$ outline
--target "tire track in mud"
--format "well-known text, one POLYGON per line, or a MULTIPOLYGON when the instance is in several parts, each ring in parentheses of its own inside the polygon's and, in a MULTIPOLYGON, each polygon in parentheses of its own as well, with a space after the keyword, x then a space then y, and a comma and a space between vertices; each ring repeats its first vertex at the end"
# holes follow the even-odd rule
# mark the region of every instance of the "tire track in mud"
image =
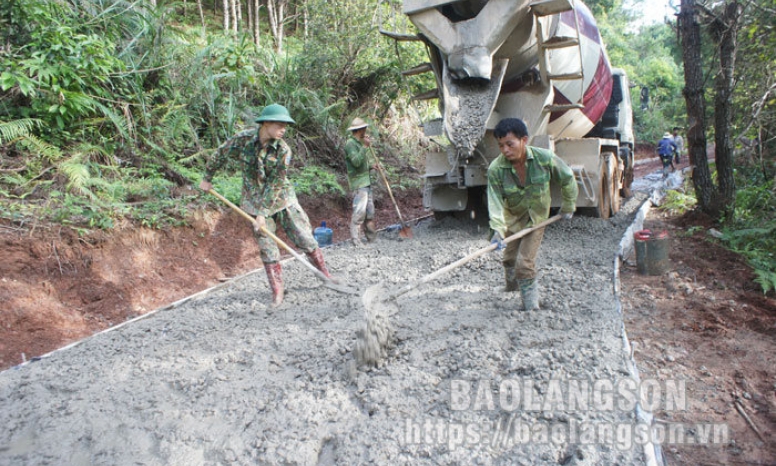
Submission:
MULTIPOLYGON (((570 405, 567 388, 604 381, 614 384, 633 378, 622 345, 622 322, 612 292, 612 262, 619 242, 644 196, 631 201, 610 221, 579 216, 548 226, 539 259, 542 311, 520 312, 518 295, 503 292, 503 275, 498 252, 486 255, 396 299, 400 312, 391 317, 399 341, 380 369, 357 371, 352 354, 364 312, 360 297, 341 294, 320 285, 307 269, 291 262, 283 263, 287 295, 282 307, 269 311, 270 291, 260 270, 144 319, 92 337, 68 349, 0 374, 0 422, 7 427, 0 434, 0 464, 87 463, 103 464, 532 464, 645 464, 643 448, 635 442, 609 440, 574 430, 586 425, 630 428, 636 424, 633 410, 593 405, 592 394, 570 405), (552 396, 558 386, 563 393, 559 400, 552 396)), ((331 271, 363 290, 378 283, 393 287, 418 279, 487 244, 487 228, 451 219, 416 224, 413 239, 400 241, 395 233, 383 232, 376 244, 358 250, 341 244, 324 250, 331 271)))

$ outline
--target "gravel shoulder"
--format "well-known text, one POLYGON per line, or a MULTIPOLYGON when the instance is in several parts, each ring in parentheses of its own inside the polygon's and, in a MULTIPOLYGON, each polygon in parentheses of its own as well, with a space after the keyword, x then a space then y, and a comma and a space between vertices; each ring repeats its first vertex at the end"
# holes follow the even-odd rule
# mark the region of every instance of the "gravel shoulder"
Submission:
MULTIPOLYGON (((519 312, 519 296, 504 292, 499 254, 489 254, 397 299, 400 312, 391 318, 399 340, 380 369, 358 370, 351 355, 364 309, 358 296, 343 295, 318 284, 305 268, 289 261, 284 266, 288 295, 280 309, 268 310, 269 292, 263 270, 247 274, 224 285, 32 362, 1 372, 0 464, 396 464, 647 464, 644 447, 632 436, 639 423, 627 391, 616 393, 616 387, 632 387, 637 378, 623 340, 623 320, 613 293, 613 261, 620 241, 645 196, 639 194, 609 221, 579 216, 547 227, 539 261, 543 311, 519 312)), ((375 244, 361 250, 339 245, 324 250, 332 271, 363 290, 378 282, 392 287, 418 279, 487 244, 487 230, 469 222, 428 220, 414 227, 414 239, 401 241, 385 231, 375 244)))

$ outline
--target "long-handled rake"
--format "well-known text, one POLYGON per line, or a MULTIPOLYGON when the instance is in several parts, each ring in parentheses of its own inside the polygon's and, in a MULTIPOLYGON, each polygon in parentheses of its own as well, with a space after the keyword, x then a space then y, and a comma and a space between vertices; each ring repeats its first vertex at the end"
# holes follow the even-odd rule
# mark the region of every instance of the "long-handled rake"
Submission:
POLYGON ((372 155, 375 161, 376 166, 387 189, 390 198, 395 208, 400 221, 401 227, 399 231, 399 236, 402 238, 412 238, 413 234, 412 229, 409 225, 405 223, 397 203, 392 192, 391 188, 381 164, 373 149, 371 151, 372 155))
MULTIPOLYGON (((393 340, 393 328, 388 318, 400 310, 395 302, 396 298, 457 268, 497 248, 498 244, 491 244, 415 281, 405 285, 393 291, 388 290, 381 284, 374 285, 368 288, 362 296, 362 301, 365 308, 365 323, 358 331, 355 352, 355 357, 360 365, 376 366, 386 357, 393 340)), ((534 231, 545 227, 561 219, 562 215, 556 215, 538 224, 520 231, 504 239, 503 243, 507 243, 523 237, 534 231)))
MULTIPOLYGON (((282 248, 288 252, 296 259, 303 264, 309 269, 323 282, 324 286, 339 292, 355 295, 359 295, 360 291, 343 284, 336 283, 326 276, 291 247, 263 226, 260 231, 272 239, 282 248)), ((253 224, 256 220, 247 213, 217 192, 211 188, 208 192, 223 202, 253 224)))

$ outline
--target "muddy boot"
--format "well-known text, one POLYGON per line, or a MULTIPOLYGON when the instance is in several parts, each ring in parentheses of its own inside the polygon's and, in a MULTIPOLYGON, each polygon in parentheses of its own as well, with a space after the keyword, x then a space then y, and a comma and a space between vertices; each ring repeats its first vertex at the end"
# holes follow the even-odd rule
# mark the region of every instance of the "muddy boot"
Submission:
POLYGON ((520 289, 523 305, 523 310, 530 311, 539 310, 539 295, 538 286, 535 279, 518 279, 517 282, 520 289))
POLYGON ((335 279, 330 273, 326 267, 322 251, 319 247, 312 252, 307 254, 307 256, 315 267, 317 269, 323 273, 328 279, 335 283, 339 283, 339 280, 335 279))
POLYGON ((515 276, 514 262, 503 262, 505 278, 505 292, 514 292, 519 290, 517 280, 515 276))
POLYGON ((272 291, 273 299, 271 307, 277 307, 282 303, 284 296, 284 289, 282 277, 281 263, 272 263, 270 264, 265 264, 265 270, 267 274, 269 284, 272 291))
POLYGON ((368 242, 374 242, 377 237, 377 233, 374 222, 373 220, 369 220, 364 223, 365 230, 365 234, 368 242))

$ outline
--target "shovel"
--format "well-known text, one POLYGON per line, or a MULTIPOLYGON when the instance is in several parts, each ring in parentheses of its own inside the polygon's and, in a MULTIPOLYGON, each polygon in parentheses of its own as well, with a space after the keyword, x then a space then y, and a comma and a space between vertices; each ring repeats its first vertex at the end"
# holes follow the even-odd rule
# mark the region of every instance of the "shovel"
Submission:
POLYGON ((412 238, 413 235, 411 227, 405 223, 401 214, 397 203, 392 193, 392 191, 386 176, 382 168, 381 164, 374 151, 375 150, 371 150, 376 166, 387 189, 388 193, 395 208, 400 221, 401 227, 398 235, 402 238, 412 238))
MULTIPOLYGON (((264 227, 260 227, 260 231, 272 239, 282 248, 288 252, 296 259, 308 268, 323 282, 324 286, 339 292, 355 295, 360 295, 359 291, 345 285, 336 283, 326 276, 292 248, 278 237, 264 227)), ((221 195, 212 188, 208 192, 219 199, 234 210, 239 214, 252 223, 255 223, 255 219, 236 205, 221 195)))
MULTIPOLYGON (((496 249, 499 244, 491 244, 423 277, 416 281, 403 286, 393 291, 389 291, 379 284, 369 287, 361 298, 365 307, 366 323, 359 331, 355 351, 356 358, 361 365, 378 365, 387 355, 387 351, 392 342, 393 329, 388 318, 399 311, 398 305, 390 303, 400 296, 418 287, 435 279, 444 274, 496 249)), ((563 215, 556 215, 529 228, 524 229, 504 239, 502 243, 507 243, 523 237, 532 232, 547 226, 561 219, 563 215)))

